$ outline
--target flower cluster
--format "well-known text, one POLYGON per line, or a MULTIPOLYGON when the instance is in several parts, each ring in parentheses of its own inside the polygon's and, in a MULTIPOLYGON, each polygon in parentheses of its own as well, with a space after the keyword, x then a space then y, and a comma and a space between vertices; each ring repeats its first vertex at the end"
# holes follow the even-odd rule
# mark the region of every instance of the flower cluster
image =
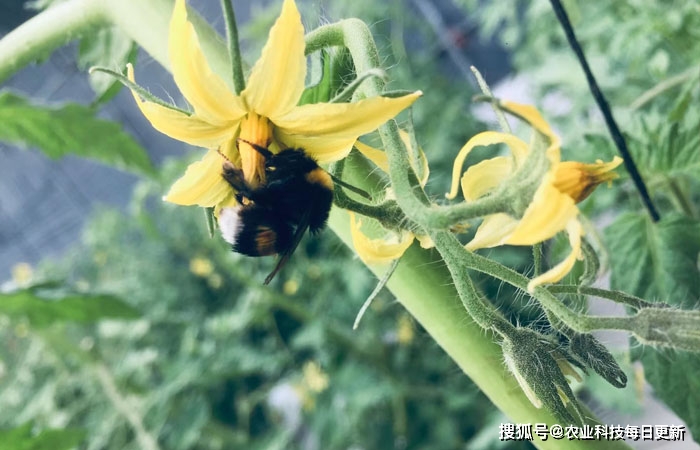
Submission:
POLYGON ((543 284, 559 281, 572 269, 577 259, 581 258, 581 242, 583 231, 576 204, 586 198, 596 186, 618 177, 612 170, 623 162, 618 156, 608 163, 599 162, 588 164, 573 161, 561 162, 559 139, 553 132, 548 124, 534 107, 510 102, 502 102, 501 107, 523 119, 533 127, 535 134, 530 145, 509 133, 483 132, 470 139, 460 151, 454 163, 452 190, 446 197, 455 198, 460 183, 465 201, 474 201, 507 185, 510 180, 519 175, 537 143, 542 143, 548 169, 536 181, 536 188, 528 204, 520 216, 507 213, 497 213, 485 217, 474 237, 466 246, 469 251, 503 245, 533 245, 552 238, 561 231, 567 232, 571 249, 568 257, 549 270, 531 280, 528 286, 530 291, 543 284), (511 151, 511 156, 498 156, 484 161, 471 167, 460 177, 461 168, 467 156, 474 147, 491 145, 505 143, 511 151))
MULTIPOLYGON (((275 152, 288 148, 300 148, 320 163, 336 161, 346 156, 359 136, 372 131, 410 105, 421 95, 419 91, 396 98, 374 97, 351 103, 321 103, 297 106, 305 87, 306 67, 304 29, 294 0, 285 0, 279 17, 272 28, 261 56, 251 70, 245 89, 238 95, 211 69, 202 51, 194 27, 188 20, 185 0, 177 0, 170 24, 169 43, 169 57, 175 82, 194 111, 189 114, 143 99, 134 91, 134 98, 141 111, 156 129, 173 138, 208 150, 201 160, 190 165, 184 175, 172 187, 164 199, 175 204, 220 207, 236 202, 231 188, 221 176, 222 154, 242 171, 247 182, 254 186, 264 179, 264 158, 249 143, 256 144, 275 152)), ((134 68, 128 67, 128 77, 134 82, 134 68)))
MULTIPOLYGON (((185 0, 177 0, 170 24, 169 55, 175 82, 193 110, 189 113, 144 99, 134 90, 134 98, 141 111, 156 129, 176 139, 208 149, 202 159, 190 165, 184 175, 174 183, 164 200, 178 204, 220 208, 236 203, 231 187, 221 176, 223 157, 239 168, 251 187, 264 182, 264 156, 251 145, 258 145, 277 152, 286 148, 300 148, 321 164, 343 159, 355 146, 381 169, 388 172, 387 155, 358 141, 358 137, 372 131, 410 105, 421 95, 420 91, 396 98, 372 97, 349 103, 322 103, 298 105, 305 87, 306 67, 304 29, 294 0, 284 0, 281 14, 270 31, 268 41, 248 77, 245 89, 239 95, 232 91, 227 83, 212 71, 201 49, 195 29, 188 19, 185 0)), ((618 157, 609 163, 561 162, 559 140, 537 110, 530 106, 504 102, 502 108, 527 121, 547 143, 545 153, 549 165, 522 212, 487 215, 466 248, 472 250, 503 245, 532 245, 551 238, 560 231, 567 231, 572 251, 566 259, 531 281, 529 289, 560 280, 581 256, 582 228, 576 203, 586 198, 598 184, 616 178, 612 171, 621 161, 618 157)), ((457 155, 454 166, 452 189, 447 198, 455 198, 459 184, 466 202, 475 201, 506 185, 521 170, 533 148, 512 134, 485 131, 471 138, 457 155), (505 143, 513 155, 493 157, 471 167, 460 177, 462 164, 473 147, 505 143)), ((379 239, 369 238, 360 229, 363 221, 350 214, 353 241, 359 255, 366 263, 385 263, 400 257, 416 238, 412 232, 389 232, 379 239)), ((428 169, 422 150, 417 149, 423 167, 413 169, 422 174, 421 185, 427 181, 428 169)), ((134 82, 134 69, 128 66, 128 78, 134 82)), ((410 149, 409 138, 404 134, 404 144, 410 149)), ((422 245, 429 246, 429 239, 421 239, 422 245)))

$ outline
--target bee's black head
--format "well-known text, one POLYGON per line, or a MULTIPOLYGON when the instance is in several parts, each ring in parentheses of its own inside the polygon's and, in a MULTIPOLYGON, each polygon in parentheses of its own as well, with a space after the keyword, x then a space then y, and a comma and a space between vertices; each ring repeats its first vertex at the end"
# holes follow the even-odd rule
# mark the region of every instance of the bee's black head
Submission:
POLYGON ((303 176, 319 167, 315 160, 306 154, 303 150, 299 149, 288 148, 278 153, 273 155, 266 159, 265 167, 268 178, 272 177, 278 179, 303 176))

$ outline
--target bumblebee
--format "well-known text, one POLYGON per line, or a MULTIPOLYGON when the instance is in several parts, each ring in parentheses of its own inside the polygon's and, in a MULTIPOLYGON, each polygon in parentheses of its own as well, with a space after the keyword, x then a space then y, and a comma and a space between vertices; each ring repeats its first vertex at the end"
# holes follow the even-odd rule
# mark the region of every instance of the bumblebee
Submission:
POLYGON ((252 257, 279 255, 277 265, 263 282, 268 285, 297 247, 307 230, 316 235, 326 226, 332 204, 334 184, 331 176, 318 165, 316 161, 301 149, 287 148, 275 154, 264 147, 239 139, 250 145, 265 158, 265 178, 261 185, 253 187, 245 180, 243 172, 227 160, 223 164, 222 176, 235 192, 237 206, 222 208, 219 214, 218 223, 223 237, 232 247, 233 251, 252 257))

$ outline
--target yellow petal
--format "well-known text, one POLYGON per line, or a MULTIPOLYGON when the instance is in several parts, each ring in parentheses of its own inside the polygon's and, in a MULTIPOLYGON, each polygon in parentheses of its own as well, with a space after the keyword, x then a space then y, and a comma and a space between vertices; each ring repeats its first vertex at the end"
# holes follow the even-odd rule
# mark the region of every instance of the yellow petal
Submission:
POLYGON ((241 157, 237 141, 235 139, 231 139, 224 142, 218 149, 234 166, 238 167, 242 167, 241 157))
MULTIPOLYGON (((155 129, 175 139, 197 146, 209 148, 215 148, 225 141, 232 139, 237 129, 237 123, 223 127, 213 125, 195 116, 190 116, 154 103, 142 100, 136 92, 132 91, 133 96, 139 109, 155 129)), ((127 67, 127 74, 130 81, 135 82, 133 68, 129 63, 127 67)))
POLYGON ((354 146, 358 149, 359 152, 371 161, 378 167, 383 171, 388 174, 389 168, 388 158, 385 152, 367 145, 359 141, 357 141, 354 146))
POLYGON ((568 161, 560 163, 556 166, 555 179, 554 184, 557 189, 573 198, 577 203, 587 198, 599 184, 611 181, 619 176, 612 171, 623 162, 622 158, 615 156, 612 161, 605 163, 600 160, 593 164, 588 164, 575 161, 568 161))
POLYGON ((351 103, 326 103, 308 104, 297 107, 283 117, 274 119, 275 124, 282 129, 284 133, 291 135, 295 134, 330 138, 351 137, 356 138, 373 130, 395 116, 404 109, 410 106, 422 94, 419 90, 411 94, 396 98, 374 97, 351 103))
POLYGON ((215 151, 210 149, 201 161, 190 164, 183 176, 174 183, 163 200, 181 205, 198 205, 204 207, 210 207, 222 202, 231 194, 232 189, 222 177, 222 168, 223 158, 215 151))
MULTIPOLYGON (((370 160, 385 173, 389 174, 389 167, 388 158, 385 152, 357 141, 354 146, 366 157, 370 160)), ((415 158, 410 158, 410 162, 416 174, 419 178, 420 185, 424 187, 429 177, 429 167, 426 155, 420 147, 418 149, 418 160, 416 163, 415 158)), ((405 130, 400 130, 400 136, 403 143, 407 150, 411 147, 410 136, 405 130)))
POLYGON ((582 226, 578 220, 571 220, 566 227, 572 251, 567 258, 548 271, 531 280, 528 285, 528 290, 531 294, 537 286, 548 283, 554 283, 559 281, 571 271, 577 259, 581 259, 581 246, 582 226))
POLYGON ((399 131, 401 139, 406 149, 409 153, 409 161, 416 175, 419 179, 419 182, 422 187, 426 186, 429 177, 430 171, 427 158, 422 148, 419 146, 415 149, 412 149, 411 136, 407 131, 400 129, 399 131), (413 150, 417 151, 417 155, 413 155, 413 150))
POLYGON ((462 192, 466 201, 473 201, 481 197, 500 185, 502 181, 508 177, 513 171, 513 159, 510 157, 497 157, 480 162, 470 167, 463 175, 461 181, 462 192))
POLYGON ((213 73, 203 54, 193 25, 188 21, 185 0, 177 0, 175 6, 170 24, 169 39, 169 57, 172 67, 173 76, 178 87, 200 118, 216 125, 222 125, 239 120, 246 112, 241 99, 230 90, 219 76, 213 73))
POLYGON ((416 173, 419 178, 420 186, 425 187, 428 181, 430 173, 430 170, 427 158, 422 148, 418 147, 419 157, 419 167, 413 167, 416 173))
POLYGON ((216 205, 214 210, 214 214, 218 222, 220 213, 223 208, 236 206, 238 203, 235 197, 235 194, 233 190, 230 190, 229 194, 222 200, 218 203, 216 205))
POLYGON ((452 183, 450 192, 445 195, 447 199, 455 199, 459 188, 460 176, 464 162, 473 148, 480 146, 486 146, 501 143, 507 144, 518 161, 527 154, 528 149, 527 144, 515 136, 510 134, 490 131, 486 131, 473 136, 460 150, 454 162, 453 169, 452 183))
POLYGON ((560 160, 560 140, 554 133, 549 125, 536 108, 530 105, 525 105, 507 101, 504 101, 499 105, 506 110, 518 116, 527 122, 536 130, 550 140, 550 144, 546 150, 546 153, 552 163, 558 163, 560 160))
POLYGON ((416 235, 415 237, 419 242, 421 248, 426 249, 434 248, 435 244, 431 237, 428 235, 416 235))
POLYGON ((560 231, 564 230, 569 222, 577 216, 578 210, 573 199, 555 188, 553 184, 553 174, 549 173, 536 192, 531 203, 526 210, 517 227, 506 243, 514 245, 531 245, 541 242, 550 238, 560 231))
POLYGON ((270 31, 268 40, 259 59, 254 66, 247 83, 247 88, 241 93, 247 105, 258 114, 269 118, 274 121, 278 117, 287 113, 297 105, 305 86, 306 68, 304 30, 299 12, 293 0, 285 0, 279 17, 270 31))
POLYGON ((538 131, 553 141, 558 139, 551 129, 549 125, 534 106, 530 105, 526 105, 508 101, 502 101, 501 106, 506 110, 520 117, 538 131))
POLYGON ((383 264, 388 263, 402 256, 405 251, 412 243, 414 238, 413 234, 407 232, 402 234, 398 241, 393 242, 383 239, 369 239, 360 229, 361 225, 361 221, 356 221, 354 213, 350 212, 350 216, 351 234, 355 250, 365 264, 383 264))
POLYGON ((356 137, 350 137, 330 138, 313 136, 295 135, 287 135, 278 129, 274 129, 274 134, 277 141, 282 143, 281 147, 286 148, 298 148, 303 150, 320 164, 324 164, 340 160, 348 155, 356 141, 356 137))
POLYGON ((482 248, 489 248, 502 245, 506 242, 512 233, 516 228, 518 224, 518 220, 511 217, 503 213, 487 216, 479 227, 474 237, 465 247, 467 249, 471 251, 482 248))

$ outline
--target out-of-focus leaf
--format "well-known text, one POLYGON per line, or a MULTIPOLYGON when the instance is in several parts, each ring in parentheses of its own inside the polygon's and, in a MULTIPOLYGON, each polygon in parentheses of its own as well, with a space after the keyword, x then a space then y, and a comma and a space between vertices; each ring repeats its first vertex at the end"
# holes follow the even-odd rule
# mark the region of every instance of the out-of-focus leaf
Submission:
POLYGON ((700 441, 700 410, 698 406, 700 402, 700 379, 697 375, 700 371, 700 358, 694 353, 662 351, 654 349, 643 348, 640 358, 644 366, 644 373, 647 380, 654 388, 655 394, 665 402, 679 417, 685 421, 696 442, 700 441))
POLYGON ((312 60, 311 72, 312 80, 315 84, 305 89, 299 103, 303 105, 312 103, 327 102, 331 97, 331 57, 327 51, 322 51, 319 57, 312 60))
POLYGON ((693 306, 700 291, 700 273, 697 265, 700 252, 700 222, 680 215, 668 215, 655 225, 645 213, 628 213, 619 217, 606 231, 613 271, 611 280, 613 289, 617 289, 648 299, 656 299, 679 306, 693 306))
MULTIPOLYGON (((82 39, 79 46, 78 65, 83 70, 88 70, 91 66, 112 67, 119 71, 123 70, 127 63, 134 62, 136 54, 136 47, 133 41, 116 27, 101 27, 82 39)), ((123 86, 119 81, 107 74, 98 72, 91 74, 89 78, 90 84, 97 97, 95 103, 105 103, 114 97, 123 86)))
MULTIPOLYGON (((643 175, 650 177, 656 176, 673 177, 684 175, 700 179, 700 135, 697 131, 700 127, 700 115, 695 111, 688 110, 685 116, 678 120, 652 115, 648 115, 642 123, 641 128, 630 141, 630 150, 643 175)), ((684 101, 680 101, 681 106, 684 101)))
POLYGON ((32 426, 30 422, 21 426, 12 429, 0 430, 0 450, 69 450, 74 448, 84 440, 86 434, 83 430, 67 428, 68 429, 54 429, 42 431, 35 435, 32 434, 32 426))
POLYGON ((55 298, 40 297, 32 287, 22 290, 0 294, 0 314, 5 314, 12 317, 25 317, 33 326, 44 327, 56 322, 69 322, 90 323, 104 318, 127 319, 139 318, 141 313, 119 298, 108 295, 97 295, 79 294, 67 295, 55 298))
POLYGON ((26 146, 36 147, 43 151, 48 157, 56 159, 70 154, 95 160, 114 167, 147 175, 154 175, 154 169, 145 150, 116 123, 97 118, 93 109, 77 104, 68 104, 59 108, 52 108, 33 105, 23 98, 10 92, 0 92, 0 140, 26 146))
MULTIPOLYGON (((644 213, 630 213, 622 216, 606 230, 612 268, 612 288, 628 292, 650 300, 657 299, 676 306, 688 308, 695 307, 700 291, 700 275, 698 267, 698 258, 700 254, 700 222, 678 215, 668 215, 655 225, 644 213)), ((654 386, 655 392, 669 407, 685 421, 696 440, 700 437, 700 382, 697 375, 700 371, 700 356, 691 353, 663 351, 643 346, 636 354, 643 363, 647 380, 654 386)))
POLYGON ((317 83, 305 89, 299 103, 302 104, 326 102, 330 100, 344 87, 355 77, 352 61, 346 49, 339 50, 335 49, 321 51, 321 58, 315 59, 316 63, 312 65, 312 82, 317 83))

